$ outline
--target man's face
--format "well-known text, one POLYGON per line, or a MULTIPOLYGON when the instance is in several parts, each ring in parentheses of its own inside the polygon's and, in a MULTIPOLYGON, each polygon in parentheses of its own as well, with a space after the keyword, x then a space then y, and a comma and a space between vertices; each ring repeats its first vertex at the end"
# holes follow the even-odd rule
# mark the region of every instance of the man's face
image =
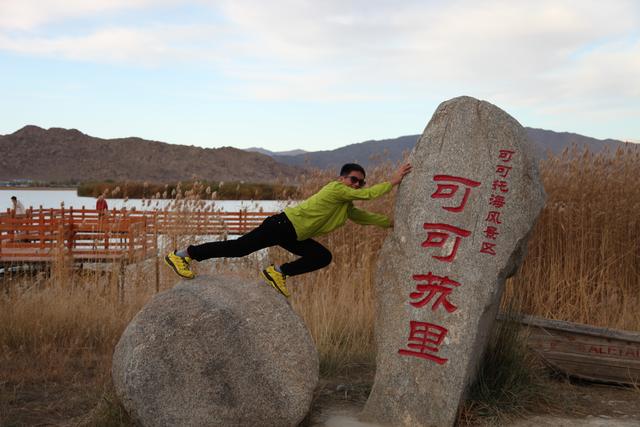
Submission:
POLYGON ((357 189, 363 187, 365 183, 364 180, 364 173, 357 171, 351 171, 345 176, 341 176, 339 180, 344 184, 352 188, 357 189))

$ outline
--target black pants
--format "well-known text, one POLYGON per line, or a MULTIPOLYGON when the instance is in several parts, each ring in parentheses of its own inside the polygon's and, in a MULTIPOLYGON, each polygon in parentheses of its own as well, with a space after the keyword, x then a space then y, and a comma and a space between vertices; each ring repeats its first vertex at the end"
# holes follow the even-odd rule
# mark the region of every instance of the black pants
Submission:
POLYGON ((277 245, 301 257, 296 260, 282 265, 280 270, 287 276, 293 276, 313 271, 327 266, 332 261, 332 254, 328 249, 313 239, 298 241, 294 227, 283 212, 266 218, 261 225, 245 235, 235 240, 209 242, 199 245, 191 245, 186 249, 191 258, 200 261, 211 258, 232 257, 242 257, 261 249, 277 245))

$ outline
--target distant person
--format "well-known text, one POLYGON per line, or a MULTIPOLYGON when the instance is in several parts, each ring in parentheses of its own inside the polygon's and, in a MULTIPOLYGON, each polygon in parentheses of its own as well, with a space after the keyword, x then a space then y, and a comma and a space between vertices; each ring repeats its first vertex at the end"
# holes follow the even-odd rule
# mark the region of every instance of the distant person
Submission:
POLYGON ((22 203, 18 200, 16 196, 12 196, 11 198, 12 206, 11 212, 13 216, 21 216, 26 214, 26 211, 22 203))
POLYGON ((96 203, 96 210, 98 211, 98 215, 101 216, 105 215, 108 210, 108 205, 106 200, 102 194, 100 195, 99 195, 97 200, 96 203))
POLYGON ((179 276, 189 279, 196 277, 190 268, 191 260, 201 261, 212 258, 229 257, 242 257, 261 249, 277 245, 300 257, 292 262, 278 266, 272 265, 261 271, 261 275, 264 280, 286 297, 290 295, 286 287, 286 278, 313 271, 327 266, 333 258, 330 251, 312 238, 326 234, 343 225, 349 219, 361 225, 376 225, 384 228, 392 226, 390 219, 384 215, 373 213, 354 207, 353 200, 369 200, 377 198, 389 192, 393 186, 400 184, 405 176, 411 171, 411 165, 407 163, 399 167, 390 180, 365 188, 365 170, 358 164, 348 163, 341 168, 339 177, 324 186, 318 192, 296 206, 286 208, 283 212, 266 218, 261 225, 236 240, 216 241, 188 247, 168 254, 164 260, 179 276))

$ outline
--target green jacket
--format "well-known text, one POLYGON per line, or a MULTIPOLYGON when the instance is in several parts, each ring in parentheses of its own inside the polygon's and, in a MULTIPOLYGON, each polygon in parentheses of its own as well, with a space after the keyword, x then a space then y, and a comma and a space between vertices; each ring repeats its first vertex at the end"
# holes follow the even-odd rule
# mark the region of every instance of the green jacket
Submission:
POLYGON ((377 198, 389 192, 392 188, 392 183, 386 182, 374 185, 368 188, 354 189, 338 181, 332 181, 326 185, 318 192, 296 206, 285 208, 284 212, 294 226, 297 236, 297 240, 300 241, 328 233, 341 226, 349 219, 359 224, 368 225, 375 225, 386 228, 391 226, 389 218, 384 215, 373 213, 354 207, 352 200, 369 200, 377 198))

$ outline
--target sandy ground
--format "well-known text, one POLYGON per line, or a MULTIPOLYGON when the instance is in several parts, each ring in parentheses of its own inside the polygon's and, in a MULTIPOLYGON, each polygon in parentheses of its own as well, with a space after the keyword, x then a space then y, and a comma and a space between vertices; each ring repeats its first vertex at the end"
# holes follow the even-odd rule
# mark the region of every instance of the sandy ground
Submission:
MULTIPOLYGON (((640 427, 640 390, 592 384, 574 384, 558 381, 553 384, 562 400, 551 413, 547 410, 532 411, 528 416, 514 417, 508 422, 479 422, 470 425, 482 427, 493 426, 522 427, 640 427)), ((86 420, 92 412, 96 411, 95 403, 114 398, 101 396, 102 390, 95 389, 88 376, 85 383, 82 378, 76 378, 73 384, 50 382, 43 384, 34 379, 23 383, 9 383, 2 380, 4 372, 0 367, 0 426, 78 426, 80 420, 86 420)), ((349 382, 344 379, 333 381, 322 380, 312 407, 311 415, 300 427, 380 427, 373 424, 359 421, 358 417, 366 401, 371 384, 370 379, 362 378, 360 382, 349 382)), ((132 425, 127 422, 120 424, 112 422, 108 425, 132 425)), ((114 408, 107 405, 111 413, 115 413, 114 408)), ((93 423, 89 425, 105 425, 93 423)))
MULTIPOLYGON (((640 419, 633 420, 622 418, 610 418, 605 416, 595 417, 590 415, 585 418, 568 418, 553 416, 539 416, 528 418, 508 424, 502 424, 506 427, 638 427, 640 424, 640 419)), ((378 425, 364 422, 357 420, 357 411, 349 412, 343 410, 339 410, 332 413, 327 413, 327 418, 322 422, 313 426, 322 427, 382 427, 378 425)))
MULTIPOLYGON (((559 380, 553 385, 562 401, 556 402, 554 410, 543 410, 527 416, 513 416, 511 421, 503 422, 487 422, 475 424, 479 426, 536 427, 640 427, 640 390, 632 388, 582 382, 574 383, 559 380)), ((382 427, 378 425, 357 420, 364 406, 369 389, 365 383, 355 384, 334 382, 330 381, 322 385, 321 390, 314 403, 312 415, 305 426, 314 427, 382 427)))
MULTIPOLYGON (((584 418, 570 418, 558 416, 544 415, 546 416, 534 416, 502 425, 506 427, 636 427, 640 426, 640 418, 632 419, 628 417, 618 418, 613 418, 604 415, 598 416, 589 415, 584 418)), ((383 427, 375 424, 359 421, 357 417, 359 412, 363 408, 355 407, 350 408, 336 408, 326 410, 321 416, 312 426, 317 427, 383 427)))

